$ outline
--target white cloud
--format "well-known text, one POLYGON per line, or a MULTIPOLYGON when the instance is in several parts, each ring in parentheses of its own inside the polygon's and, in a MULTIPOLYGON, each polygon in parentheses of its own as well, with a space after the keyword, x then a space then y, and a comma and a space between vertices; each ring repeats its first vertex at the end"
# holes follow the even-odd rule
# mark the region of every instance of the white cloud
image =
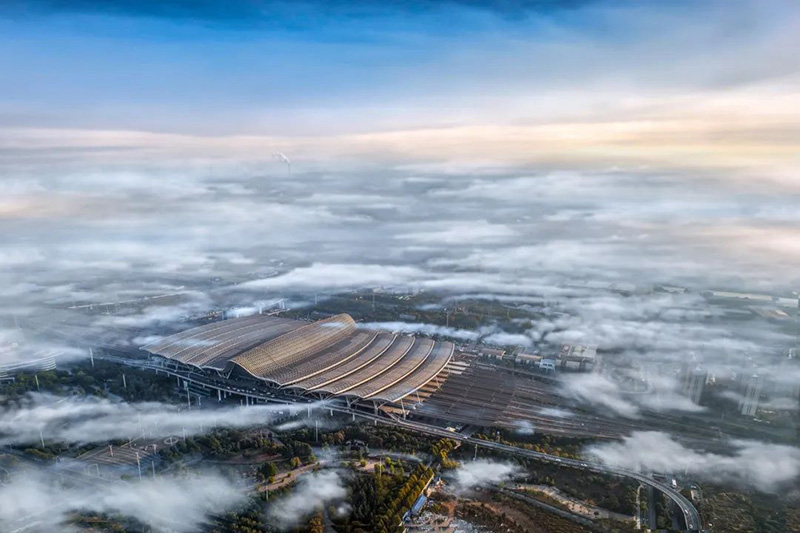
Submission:
POLYGON ((613 414, 629 418, 638 418, 640 414, 639 408, 631 402, 624 399, 618 386, 606 377, 598 374, 579 374, 566 377, 562 382, 562 386, 566 393, 587 403, 591 403, 601 409, 611 410, 613 414))
POLYGON ((132 517, 157 530, 168 530, 187 533, 198 530, 210 515, 221 513, 243 501, 244 493, 225 478, 212 474, 172 477, 145 478, 141 483, 113 483, 101 488, 79 485, 69 488, 61 487, 57 482, 58 476, 51 473, 49 477, 45 472, 28 472, 24 475, 17 472, 6 485, 0 485, 0 530, 11 531, 34 523, 39 531, 60 531, 70 529, 64 522, 71 513, 80 511, 115 514, 132 517))
POLYGON ((310 266, 296 268, 285 274, 269 278, 247 282, 238 286, 242 289, 301 290, 331 290, 368 287, 403 287, 415 280, 421 280, 426 277, 425 272, 415 267, 405 266, 392 266, 376 264, 332 264, 316 263, 310 266))
POLYGON ((478 487, 497 484, 512 478, 518 471, 518 467, 512 464, 485 460, 476 460, 462 463, 460 467, 454 472, 455 480, 455 491, 462 492, 478 487))
POLYGON ((483 343, 495 345, 514 346, 519 345, 526 346, 530 346, 532 341, 529 336, 522 334, 515 334, 504 332, 494 332, 482 338, 483 343))
POLYGON ((15 404, 8 405, 0 415, 0 445, 38 443, 41 434, 46 441, 73 443, 105 442, 110 440, 136 438, 144 432, 148 437, 164 437, 182 435, 185 429, 187 435, 196 435, 215 427, 233 427, 238 428, 269 424, 279 417, 321 407, 325 403, 281 405, 260 405, 209 410, 204 409, 184 410, 177 406, 153 402, 135 403, 116 403, 92 397, 79 398, 71 397, 61 398, 48 395, 31 393, 15 404))
POLYGON ((516 235, 513 229, 505 225, 497 224, 492 224, 484 220, 460 221, 443 223, 433 227, 428 223, 418 224, 420 230, 398 235, 397 239, 412 241, 422 244, 443 245, 464 244, 468 245, 483 244, 490 244, 511 241, 516 235))
POLYGON ((732 441, 734 451, 729 455, 698 451, 688 448, 677 442, 670 435, 659 432, 636 432, 621 442, 601 444, 588 447, 587 453, 608 465, 646 472, 687 472, 691 475, 714 482, 733 482, 767 492, 773 492, 796 479, 800 473, 800 449, 790 446, 751 441, 732 441))
POLYGON ((432 336, 440 336, 465 341, 476 341, 481 333, 474 331, 423 323, 397 322, 368 322, 359 324, 359 327, 366 329, 382 330, 414 334, 418 334, 432 336))
POLYGON ((303 518, 313 513, 320 508, 334 501, 344 499, 348 493, 339 474, 335 471, 321 471, 305 475, 300 478, 297 485, 289 495, 277 502, 272 502, 271 515, 283 529, 288 529, 295 525, 303 518))

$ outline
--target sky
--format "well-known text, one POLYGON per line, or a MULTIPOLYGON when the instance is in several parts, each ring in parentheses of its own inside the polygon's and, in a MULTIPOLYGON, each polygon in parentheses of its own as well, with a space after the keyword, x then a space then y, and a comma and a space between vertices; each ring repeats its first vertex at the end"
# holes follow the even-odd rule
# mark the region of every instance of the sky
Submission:
POLYGON ((184 281, 291 268, 284 278, 247 285, 265 299, 286 287, 348 288, 356 284, 419 284, 448 291, 501 292, 517 286, 526 294, 566 278, 733 287, 791 294, 800 280, 794 267, 800 259, 800 57, 796 54, 800 12, 795 2, 471 1, 433 2, 291 2, 11 0, 0 5, 0 274, 5 311, 28 312, 43 302, 100 301, 179 288, 184 281), (470 280, 449 275, 455 270, 472 270, 470 280), (273 155, 282 151, 292 162, 291 170, 273 155))
MULTIPOLYGON (((800 57, 795 53, 800 20, 797 3, 776 1, 694 2, 571 1, 445 2, 408 1, 389 7, 380 2, 247 2, 11 0, 0 7, 0 222, 4 227, 0 269, 44 273, 74 284, 76 272, 118 272, 125 269, 180 274, 226 272, 219 264, 261 265, 267 260, 345 265, 353 263, 421 269, 462 267, 506 269, 506 256, 546 274, 629 278, 632 270, 649 282, 704 277, 712 270, 724 282, 791 290, 798 276, 791 266, 799 260, 800 57), (273 155, 278 150, 292 159, 292 174, 273 155)), ((336 275, 330 285, 348 285, 336 275)))
POLYGON ((111 2, 13 0, 0 7, 0 82, 0 141, 7 157, 24 167, 33 153, 56 159, 88 158, 133 164, 140 157, 259 160, 276 145, 319 164, 398 164, 493 166, 650 167, 725 172, 725 179, 769 180, 796 189, 798 118, 797 93, 799 60, 795 51, 800 20, 794 1, 685 2, 581 1, 437 2, 411 1, 388 7, 379 2, 223 2, 219 1, 111 2))
MULTIPOLYGON (((149 328, 220 304, 208 282, 222 280, 226 302, 251 309, 272 304, 287 295, 386 286, 437 291, 454 301, 470 295, 547 301, 558 314, 525 332, 531 344, 579 341, 675 361, 704 352, 721 364, 733 348, 744 357, 766 357, 792 340, 770 326, 759 330, 691 326, 705 306, 697 291, 715 288, 759 291, 790 298, 800 285, 800 55, 800 7, 793 1, 677 2, 592 1, 446 2, 246 2, 13 0, 0 3, 0 345, 54 349, 11 329, 16 317, 34 317, 55 306, 115 301, 175 292, 185 293, 181 305, 147 309, 139 316, 96 316, 97 333, 122 325, 144 344, 149 328), (593 282, 632 285, 645 291, 657 284, 678 284, 696 291, 688 296, 626 296, 587 290, 593 282)), ((525 339, 489 328, 479 333, 518 343, 525 339)), ((435 331, 430 324, 403 324, 408 331, 435 331)), ((0 350, 0 360, 22 357, 14 350, 0 350)), ((468 339, 477 332, 454 332, 468 339)))

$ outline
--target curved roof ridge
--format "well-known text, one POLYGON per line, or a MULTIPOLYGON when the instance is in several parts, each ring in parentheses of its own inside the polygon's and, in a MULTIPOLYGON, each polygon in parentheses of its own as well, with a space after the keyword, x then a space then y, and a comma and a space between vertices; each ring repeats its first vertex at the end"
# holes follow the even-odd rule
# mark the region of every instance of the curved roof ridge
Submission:
POLYGON ((293 363, 304 354, 311 352, 315 352, 332 345, 350 335, 357 330, 357 325, 349 314, 343 313, 308 324, 279 336, 238 355, 229 361, 232 365, 237 365, 255 377, 262 377, 267 370, 272 371, 293 363))

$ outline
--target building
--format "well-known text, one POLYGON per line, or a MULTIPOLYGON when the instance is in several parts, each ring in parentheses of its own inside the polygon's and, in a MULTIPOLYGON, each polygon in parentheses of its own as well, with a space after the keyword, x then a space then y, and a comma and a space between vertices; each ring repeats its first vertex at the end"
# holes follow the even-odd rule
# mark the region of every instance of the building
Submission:
POLYGON ((683 377, 681 384, 681 394, 690 399, 695 405, 700 405, 702 401, 708 376, 708 372, 700 367, 695 367, 694 369, 684 368, 683 377))
POLYGON ((246 389, 319 399, 338 397, 348 403, 367 403, 376 409, 387 404, 403 404, 403 399, 415 393, 443 372, 452 359, 455 346, 450 342, 370 330, 361 330, 349 315, 341 314, 310 323, 273 316, 258 315, 221 321, 188 330, 142 347, 153 359, 165 365, 201 373, 212 379, 238 382, 246 389))
MULTIPOLYGON (((207 402, 233 398, 243 405, 259 403, 285 403, 289 414, 315 409, 314 400, 325 400, 324 410, 355 415, 359 412, 382 417, 407 418, 460 431, 464 428, 501 427, 518 430, 523 422, 539 431, 579 437, 618 438, 622 433, 612 424, 585 424, 564 414, 560 409, 542 409, 542 397, 559 398, 559 385, 548 379, 532 380, 526 373, 472 358, 453 359, 455 345, 449 342, 383 331, 363 330, 345 313, 312 322, 292 320, 278 316, 255 315, 218 321, 172 335, 142 347, 139 355, 146 354, 138 364, 173 375, 183 389, 187 401, 207 402)), ((546 372, 557 372, 557 362, 552 357, 540 366, 546 372)))
POLYGON ((486 357, 497 359, 503 359, 506 353, 504 349, 493 348, 482 346, 480 350, 480 355, 486 357))
POLYGON ((518 362, 530 364, 537 364, 541 361, 543 357, 541 355, 531 354, 524 352, 520 352, 516 354, 516 361, 518 362))
POLYGON ((739 405, 740 410, 742 415, 749 416, 756 416, 765 380, 763 376, 754 374, 744 379, 744 393, 739 405))
POLYGON ((421 494, 414 503, 410 511, 411 516, 417 516, 420 512, 424 506, 427 501, 427 497, 423 494, 421 494))
POLYGON ((597 355, 597 345, 563 344, 560 352, 558 356, 558 362, 562 369, 575 370, 591 370, 596 363, 597 355))
POLYGON ((539 363, 539 369, 548 372, 555 372, 556 368, 556 361, 552 359, 542 359, 539 363))
POLYGON ((456 351, 462 355, 472 357, 476 357, 480 354, 482 346, 478 344, 464 343, 456 346, 456 351))

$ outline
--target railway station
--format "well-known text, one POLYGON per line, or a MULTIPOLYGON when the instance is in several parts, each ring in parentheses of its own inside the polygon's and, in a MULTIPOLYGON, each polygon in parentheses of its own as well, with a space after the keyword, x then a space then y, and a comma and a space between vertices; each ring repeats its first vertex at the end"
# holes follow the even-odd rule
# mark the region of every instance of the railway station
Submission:
POLYGON ((390 332, 362 328, 347 314, 339 314, 313 322, 297 320, 271 315, 260 315, 222 320, 186 330, 142 347, 157 366, 189 378, 183 384, 196 398, 217 396, 218 401, 231 394, 239 395, 248 403, 264 397, 287 401, 334 400, 347 408, 414 419, 440 426, 467 425, 535 430, 570 436, 614 438, 632 431, 632 425, 600 414, 590 416, 571 411, 577 404, 566 396, 552 377, 542 376, 538 379, 510 374, 459 352, 451 342, 390 332))
POLYGON ((404 414, 408 403, 418 404, 420 390, 432 383, 440 384, 453 357, 454 345, 450 342, 386 332, 360 329, 348 314, 340 314, 311 323, 278 317, 258 315, 216 322, 187 330, 142 347, 153 358, 167 367, 171 366, 217 379, 255 382, 264 391, 274 391, 286 396, 301 396, 313 399, 341 398, 350 406, 356 404, 390 411, 398 409, 404 414))

